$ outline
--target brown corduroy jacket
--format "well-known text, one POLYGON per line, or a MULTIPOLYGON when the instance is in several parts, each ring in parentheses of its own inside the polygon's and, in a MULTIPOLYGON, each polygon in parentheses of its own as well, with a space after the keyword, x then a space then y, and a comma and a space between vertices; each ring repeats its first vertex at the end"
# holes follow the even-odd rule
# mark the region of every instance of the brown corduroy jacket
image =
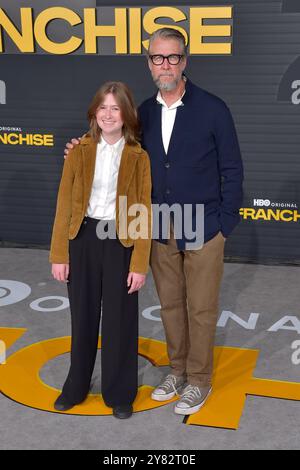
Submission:
MULTIPOLYGON (((151 180, 150 163, 148 155, 139 144, 133 146, 125 144, 121 159, 118 178, 116 205, 116 227, 118 236, 122 244, 126 247, 134 246, 130 266, 130 272, 147 273, 149 265, 149 260, 151 245, 151 180), (137 216, 128 216, 128 209, 134 204, 142 204, 147 210, 147 222, 145 217, 140 219, 146 226, 147 238, 132 236, 132 230, 128 230, 130 223, 137 220, 137 216), (127 196, 127 207, 119 204, 119 196, 127 196), (123 228, 120 233, 119 227, 123 228)), ((81 141, 69 154, 65 161, 58 194, 56 213, 53 229, 49 259, 51 263, 69 263, 69 240, 74 239, 78 232, 87 210, 94 176, 97 148, 97 144, 87 135, 81 141)), ((136 234, 140 232, 138 224, 134 223, 137 228, 136 234)))

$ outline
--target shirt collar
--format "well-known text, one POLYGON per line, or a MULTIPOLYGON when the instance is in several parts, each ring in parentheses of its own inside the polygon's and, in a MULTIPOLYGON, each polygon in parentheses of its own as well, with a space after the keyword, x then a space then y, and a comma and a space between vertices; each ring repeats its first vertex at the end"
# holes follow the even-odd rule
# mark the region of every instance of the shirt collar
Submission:
POLYGON ((117 152, 123 150, 123 148, 125 144, 125 139, 123 135, 116 143, 112 144, 107 143, 103 137, 104 136, 101 136, 99 144, 101 150, 105 148, 109 148, 112 150, 117 152))
POLYGON ((184 96, 186 91, 184 89, 184 91, 181 97, 174 103, 169 107, 167 105, 164 99, 163 99, 160 91, 158 91, 156 98, 157 102, 161 104, 169 110, 174 109, 180 106, 183 106, 184 104, 182 101, 183 96, 184 96))

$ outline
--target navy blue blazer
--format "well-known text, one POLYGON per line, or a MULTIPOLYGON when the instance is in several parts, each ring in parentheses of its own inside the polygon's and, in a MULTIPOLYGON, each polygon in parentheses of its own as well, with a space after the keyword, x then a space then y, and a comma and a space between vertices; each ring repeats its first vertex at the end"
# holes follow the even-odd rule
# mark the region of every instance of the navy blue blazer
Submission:
MULTIPOLYGON (((161 122, 161 113, 162 105, 156 101, 156 94, 142 103, 139 108, 139 116, 142 127, 142 146, 148 153, 151 161, 152 181, 152 204, 166 204, 170 206, 175 203, 182 205, 193 204, 193 222, 195 222, 196 204, 204 204, 204 242, 208 241, 221 231, 226 239, 240 220, 239 211, 242 204, 242 191, 243 169, 239 145, 233 120, 229 109, 221 99, 200 88, 187 79, 185 94, 182 99, 183 106, 178 107, 174 126, 167 155, 165 152, 162 139, 161 122)), ((184 250, 187 242, 192 242, 183 236, 177 241, 177 245, 180 250, 184 250)), ((159 242, 168 242, 160 235, 159 242)))

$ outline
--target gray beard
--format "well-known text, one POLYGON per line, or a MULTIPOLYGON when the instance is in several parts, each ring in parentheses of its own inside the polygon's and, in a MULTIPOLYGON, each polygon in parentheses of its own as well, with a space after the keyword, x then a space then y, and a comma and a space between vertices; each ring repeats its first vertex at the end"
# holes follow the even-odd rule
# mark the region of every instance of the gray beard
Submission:
POLYGON ((170 91, 174 90, 177 86, 181 79, 181 76, 180 78, 176 80, 176 79, 171 82, 167 83, 161 82, 159 78, 158 79, 154 79, 154 82, 159 90, 166 91, 170 91))

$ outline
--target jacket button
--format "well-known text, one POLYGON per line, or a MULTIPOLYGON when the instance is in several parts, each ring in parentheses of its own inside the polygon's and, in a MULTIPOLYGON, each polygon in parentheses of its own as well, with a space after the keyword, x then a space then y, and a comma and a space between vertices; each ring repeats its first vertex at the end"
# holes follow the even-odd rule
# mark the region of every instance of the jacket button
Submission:
POLYGON ((171 193, 170 189, 167 189, 166 192, 167 196, 168 195, 171 193))
POLYGON ((166 169, 170 168, 170 163, 168 162, 165 163, 165 168, 168 168, 166 169))

